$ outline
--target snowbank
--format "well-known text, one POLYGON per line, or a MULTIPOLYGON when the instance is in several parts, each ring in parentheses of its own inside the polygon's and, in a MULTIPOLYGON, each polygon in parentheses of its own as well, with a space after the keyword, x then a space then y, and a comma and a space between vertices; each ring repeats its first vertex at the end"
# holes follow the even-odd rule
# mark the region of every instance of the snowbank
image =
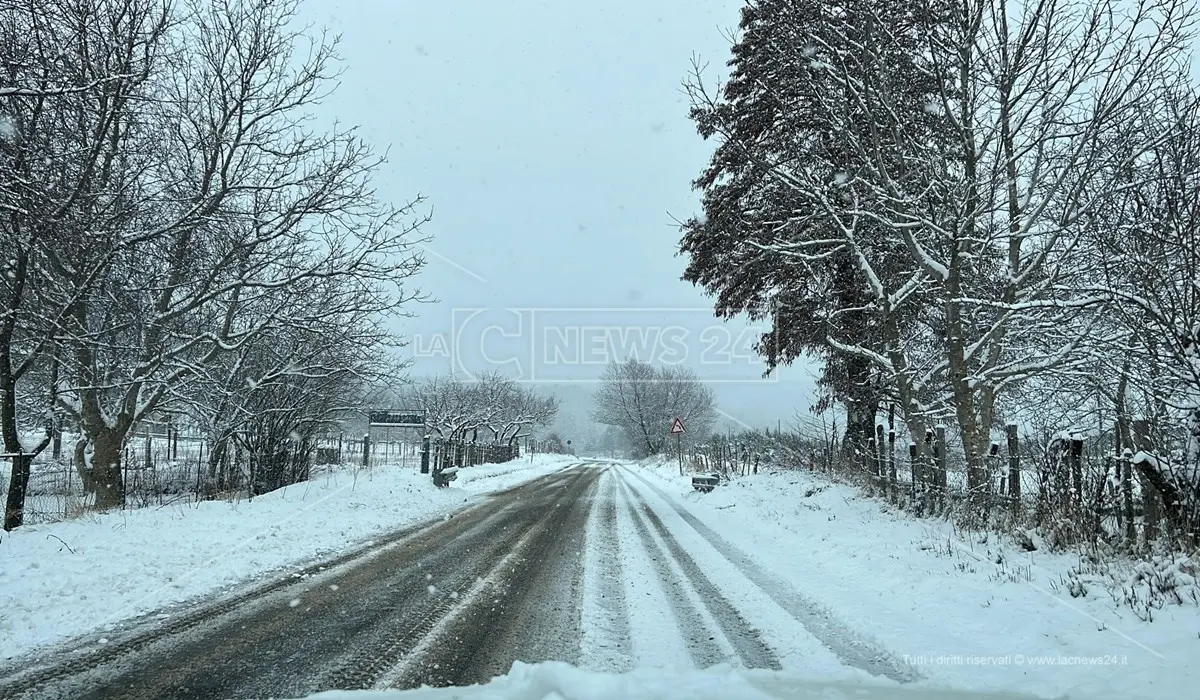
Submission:
MULTIPOLYGON (((1068 554, 1023 551, 1006 537, 960 531, 944 520, 917 520, 846 485, 830 483, 806 471, 764 471, 757 476, 735 477, 707 494, 696 493, 674 463, 649 463, 628 467, 740 549, 747 552, 856 629, 869 633, 899 658, 903 658, 934 683, 970 689, 1001 689, 1043 696, 1149 698, 1193 697, 1200 682, 1200 608, 1191 602, 1160 607, 1149 624, 1137 618, 1120 592, 1080 575, 1081 559, 1068 554)), ((688 528, 678 519, 670 526, 684 532, 688 528)))
POLYGON ((424 688, 406 691, 331 691, 310 696, 314 700, 784 700, 1015 700, 1025 696, 965 693, 873 683, 851 684, 813 682, 789 673, 735 669, 723 665, 699 671, 667 671, 659 669, 641 669, 620 674, 584 671, 562 662, 548 662, 532 665, 516 662, 509 673, 483 685, 466 688, 424 688))
POLYGON ((368 543, 372 537, 461 509, 483 495, 528 481, 578 461, 570 456, 540 455, 504 464, 463 468, 452 488, 436 490, 429 477, 409 468, 342 469, 250 500, 220 501, 92 514, 71 521, 27 526, 0 537, 0 659, 13 657, 34 648, 97 629, 111 629, 121 621, 197 598, 215 598, 239 585, 368 543))

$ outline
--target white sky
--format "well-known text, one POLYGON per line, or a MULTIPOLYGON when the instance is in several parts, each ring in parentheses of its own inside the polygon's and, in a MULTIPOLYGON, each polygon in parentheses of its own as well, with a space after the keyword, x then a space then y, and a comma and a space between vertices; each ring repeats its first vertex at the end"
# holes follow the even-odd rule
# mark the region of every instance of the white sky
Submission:
MULTIPOLYGON (((755 361, 721 365, 722 351, 746 338, 744 324, 712 329, 711 300, 679 278, 686 262, 676 254, 679 232, 671 217, 684 218, 698 210, 698 196, 690 187, 713 149, 695 133, 681 87, 694 55, 709 63, 714 78, 729 56, 726 35, 738 22, 739 0, 615 0, 603 3, 469 0, 442 2, 403 0, 306 0, 304 19, 342 35, 343 83, 328 107, 344 123, 359 125, 368 141, 390 150, 390 161, 378 181, 380 191, 398 202, 420 192, 428 197, 434 216, 426 231, 434 237, 419 285, 439 301, 417 308, 418 317, 404 321, 403 331, 429 350, 459 327, 458 356, 467 370, 487 369, 490 360, 526 358, 505 368, 557 380, 595 377, 601 364, 540 366, 528 352, 545 350, 545 335, 579 332, 582 343, 560 355, 594 360, 604 358, 573 325, 633 330, 649 329, 652 341, 670 326, 685 327, 685 361, 713 383, 722 410, 755 427, 788 420, 811 402, 811 367, 787 369, 777 381, 757 382, 763 366, 755 361), (537 313, 538 328, 530 331, 530 317, 504 312, 506 308, 548 308, 611 310, 537 313), (464 326, 462 309, 487 309, 464 326), (626 308, 667 308, 681 311, 621 313, 626 308)), ((449 360, 429 357, 417 361, 416 373, 447 371, 449 360)))

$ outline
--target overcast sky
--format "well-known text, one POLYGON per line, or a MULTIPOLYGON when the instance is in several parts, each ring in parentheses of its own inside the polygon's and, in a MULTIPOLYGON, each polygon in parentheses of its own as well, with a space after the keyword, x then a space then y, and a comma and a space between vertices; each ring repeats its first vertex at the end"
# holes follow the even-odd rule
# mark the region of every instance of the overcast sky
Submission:
POLYGON ((744 324, 721 325, 711 318, 711 300, 679 278, 686 262, 676 255, 679 232, 671 217, 685 218, 698 210, 698 195, 689 188, 713 149, 695 133, 681 87, 694 55, 710 64, 709 75, 718 78, 728 56, 727 34, 738 23, 738 0, 611 0, 603 3, 469 0, 438 2, 403 0, 307 0, 306 19, 342 35, 343 82, 329 106, 344 123, 359 125, 368 141, 390 149, 390 161, 379 178, 380 191, 397 202, 421 192, 434 213, 421 287, 438 299, 402 325, 421 357, 415 372, 480 371, 495 366, 522 377, 556 381, 595 378, 607 354, 636 348, 667 361, 682 360, 713 383, 722 410, 754 427, 787 420, 811 403, 811 367, 792 368, 773 381, 761 382, 762 363, 742 357, 755 329, 744 324))

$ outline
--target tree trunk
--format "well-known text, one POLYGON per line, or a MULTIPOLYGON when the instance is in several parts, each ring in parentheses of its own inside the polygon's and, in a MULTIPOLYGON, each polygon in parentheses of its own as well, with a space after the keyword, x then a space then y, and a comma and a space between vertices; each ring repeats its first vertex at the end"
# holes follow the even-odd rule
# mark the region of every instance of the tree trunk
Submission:
POLYGON ((120 434, 115 431, 106 431, 92 437, 94 447, 91 472, 95 491, 95 507, 99 510, 121 507, 125 502, 125 491, 122 470, 122 440, 120 434))
POLYGON ((7 323, 2 344, 0 348, 0 428, 5 452, 16 456, 11 458, 12 468, 7 492, 3 526, 6 531, 10 531, 22 525, 27 486, 29 477, 29 460, 25 458, 16 425, 15 382, 12 375, 10 342, 11 338, 11 323, 7 323))
MULTIPOLYGON (((868 441, 875 436, 875 424, 879 406, 879 398, 868 384, 864 386, 853 381, 849 393, 844 403, 846 414, 846 427, 843 439, 843 449, 849 454, 861 456, 866 454, 868 441)), ((863 373, 869 375, 870 369, 865 361, 861 362, 863 373)))
POLYGON ((207 471, 204 486, 202 490, 203 497, 207 498, 225 489, 225 476, 223 466, 228 448, 229 436, 222 436, 221 438, 215 439, 210 443, 207 459, 207 471))
POLYGON ((62 449, 61 411, 58 406, 58 391, 60 368, 60 363, 58 346, 56 343, 51 359, 51 371, 49 381, 49 409, 47 415, 47 431, 51 439, 52 457, 56 462, 61 459, 62 449))
POLYGON ((95 488, 91 470, 86 458, 87 439, 81 436, 76 441, 73 450, 73 465, 81 481, 85 494, 90 494, 94 493, 95 488))
POLYGON ((11 458, 12 467, 6 503, 3 526, 5 531, 10 531, 22 525, 24 512, 25 498, 30 472, 30 463, 33 455, 15 453, 11 458))

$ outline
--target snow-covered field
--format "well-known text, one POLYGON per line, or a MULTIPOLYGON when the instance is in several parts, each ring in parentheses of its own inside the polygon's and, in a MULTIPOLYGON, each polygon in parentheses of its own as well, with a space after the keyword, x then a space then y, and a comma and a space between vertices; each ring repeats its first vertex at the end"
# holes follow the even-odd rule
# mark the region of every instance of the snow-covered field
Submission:
POLYGON ((221 501, 95 514, 68 521, 23 527, 11 533, 0 533, 0 660, 92 630, 105 630, 129 618, 190 601, 220 597, 234 587, 366 544, 372 537, 458 510, 484 495, 542 476, 579 460, 559 455, 539 455, 504 464, 473 467, 461 470, 451 489, 435 489, 429 477, 409 468, 344 469, 249 500, 221 501))

